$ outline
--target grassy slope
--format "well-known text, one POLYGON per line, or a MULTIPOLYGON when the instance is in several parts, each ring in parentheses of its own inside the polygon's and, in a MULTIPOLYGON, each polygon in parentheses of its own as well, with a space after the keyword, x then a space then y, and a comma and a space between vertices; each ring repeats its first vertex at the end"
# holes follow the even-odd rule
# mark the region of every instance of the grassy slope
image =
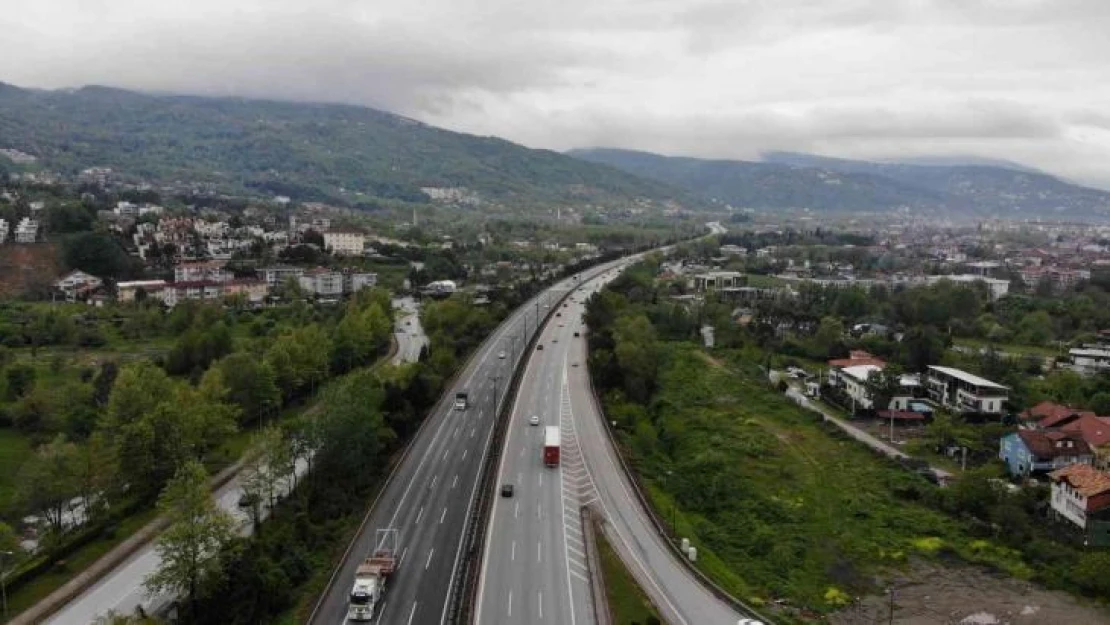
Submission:
POLYGON ((681 535, 691 537, 700 548, 700 567, 738 596, 758 602, 777 596, 814 610, 832 609, 850 593, 867 591, 883 566, 900 563, 910 554, 952 549, 968 558, 996 563, 1018 574, 1028 571, 1012 554, 968 538, 955 520, 914 501, 914 493, 930 487, 921 479, 881 461, 857 445, 830 434, 810 416, 762 384, 755 368, 741 361, 739 353, 727 353, 721 361, 711 361, 690 344, 668 344, 661 367, 661 387, 656 400, 662 425, 655 454, 641 455, 640 469, 649 480, 657 510, 670 517, 672 497, 661 488, 663 471, 673 468, 670 486, 678 495, 677 525, 681 535), (668 445, 673 447, 671 462, 664 454, 668 445))
POLYGON ((630 625, 647 623, 649 618, 659 619, 659 616, 644 593, 602 533, 598 532, 597 541, 611 617, 613 625, 630 625))

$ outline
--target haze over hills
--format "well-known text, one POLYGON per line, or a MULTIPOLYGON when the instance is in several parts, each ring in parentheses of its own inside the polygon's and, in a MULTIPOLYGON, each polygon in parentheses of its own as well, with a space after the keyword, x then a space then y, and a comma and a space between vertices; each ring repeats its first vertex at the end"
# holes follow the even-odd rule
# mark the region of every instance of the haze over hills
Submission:
POLYGON ((609 167, 589 163, 551 151, 529 149, 505 140, 446 131, 411 119, 365 107, 206 97, 150 95, 97 86, 61 91, 28 90, 0 83, 0 148, 14 148, 38 157, 45 168, 71 173, 92 166, 105 166, 156 183, 206 183, 225 190, 248 190, 264 195, 280 194, 303 200, 325 200, 372 206, 375 200, 430 201, 421 187, 464 187, 486 202, 523 208, 571 202, 622 205, 648 200, 656 202, 699 202, 689 193, 609 167))
POLYGON ((842 159, 783 152, 765 154, 763 162, 668 157, 644 152, 600 148, 569 151, 577 158, 617 167, 634 174, 679 186, 734 206, 761 209, 806 208, 827 211, 885 211, 903 207, 937 214, 948 213, 1025 218, 1110 218, 1110 192, 1074 185, 1049 175, 1025 169, 1019 170, 990 165, 927 165, 842 159))

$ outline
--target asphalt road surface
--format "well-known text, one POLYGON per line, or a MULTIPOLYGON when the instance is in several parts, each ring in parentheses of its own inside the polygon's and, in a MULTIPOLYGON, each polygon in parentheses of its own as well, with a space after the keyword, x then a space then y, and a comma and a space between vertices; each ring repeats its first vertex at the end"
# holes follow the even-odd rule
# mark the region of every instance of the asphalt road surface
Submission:
MULTIPOLYGON (((565 325, 548 327, 544 351, 532 353, 538 383, 522 385, 517 401, 520 411, 540 410, 545 420, 558 418, 563 434, 562 494, 566 506, 592 504, 605 516, 607 534, 623 561, 658 607, 666 622, 676 625, 734 625, 743 616, 699 583, 672 552, 649 520, 619 464, 589 390, 586 367, 586 338, 581 322, 585 301, 601 281, 586 284, 585 293, 576 293, 562 312, 565 325)), ((522 614, 515 611, 538 603, 538 593, 563 593, 574 610, 574 621, 568 616, 550 623, 594 623, 593 615, 578 609, 588 604, 570 600, 581 580, 573 574, 578 571, 574 522, 561 522, 557 514, 525 521, 527 515, 515 516, 515 503, 504 498, 496 503, 492 530, 486 544, 486 568, 482 583, 483 602, 477 623, 537 623, 538 613, 522 614), (560 525, 565 533, 566 555, 547 561, 547 568, 512 561, 513 541, 542 541, 558 546, 560 525), (567 574, 556 575, 559 568, 570 572, 571 595, 566 596, 567 574), (508 616, 508 588, 513 588, 513 616, 508 616), (507 547, 510 562, 504 561, 507 547)), ((526 462, 519 465, 522 509, 530 502, 549 498, 553 472, 548 471, 541 486, 536 475, 527 473, 526 462)), ((528 451, 528 443, 537 444, 518 432, 516 437, 506 437, 507 466, 514 456, 535 458, 538 451, 528 451)), ((522 430, 522 414, 515 414, 514 430, 522 430)), ((501 478, 518 480, 513 471, 503 469, 501 478)), ((517 543, 517 557, 521 557, 522 544, 517 543)))
MULTIPOLYGON (((387 484, 372 513, 324 595, 311 623, 333 625, 345 622, 349 593, 358 563, 374 550, 375 531, 382 528, 397 528, 399 535, 400 564, 391 578, 375 623, 407 625, 442 624, 460 555, 468 511, 474 503, 479 467, 489 450, 494 416, 494 391, 503 399, 513 362, 527 342, 526 333, 535 331, 537 317, 546 314, 544 305, 575 285, 573 279, 560 282, 514 312, 480 347, 416 437, 409 452, 387 484), (469 392, 470 407, 464 411, 452 410, 450 400, 458 390, 469 392)), ((586 275, 598 274, 601 269, 592 269, 586 275)))

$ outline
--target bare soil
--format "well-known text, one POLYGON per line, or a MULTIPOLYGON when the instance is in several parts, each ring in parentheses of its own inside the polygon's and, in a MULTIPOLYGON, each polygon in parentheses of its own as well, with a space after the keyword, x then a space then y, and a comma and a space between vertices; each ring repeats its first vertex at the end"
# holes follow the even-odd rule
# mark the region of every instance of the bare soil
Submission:
POLYGON ((862 597, 858 604, 829 617, 831 625, 868 625, 892 623, 900 625, 1097 625, 1110 624, 1110 609, 1059 591, 1048 590, 1031 583, 994 574, 979 568, 959 564, 950 565, 917 561, 904 573, 894 578, 894 616, 890 621, 890 595, 862 597))

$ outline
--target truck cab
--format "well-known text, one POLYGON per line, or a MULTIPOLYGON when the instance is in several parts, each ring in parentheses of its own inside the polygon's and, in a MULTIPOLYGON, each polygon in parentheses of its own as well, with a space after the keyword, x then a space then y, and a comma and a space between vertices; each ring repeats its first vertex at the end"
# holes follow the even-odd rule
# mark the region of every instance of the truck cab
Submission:
POLYGON ((457 392, 455 395, 454 405, 454 409, 460 411, 465 410, 468 406, 468 394, 465 392, 457 392))

